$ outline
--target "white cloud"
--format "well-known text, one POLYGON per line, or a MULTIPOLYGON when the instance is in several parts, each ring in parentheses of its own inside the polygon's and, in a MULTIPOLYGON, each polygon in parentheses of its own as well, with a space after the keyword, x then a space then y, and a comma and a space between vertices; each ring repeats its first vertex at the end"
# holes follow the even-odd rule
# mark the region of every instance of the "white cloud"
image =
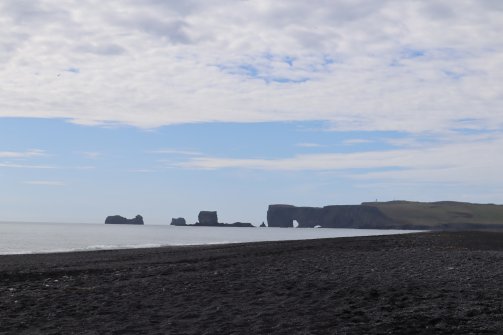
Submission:
POLYGON ((497 129, 503 126, 502 102, 503 58, 500 34, 503 29, 503 10, 497 1, 464 0, 455 2, 423 1, 326 0, 281 2, 269 0, 241 1, 222 0, 206 1, 109 1, 97 7, 93 1, 66 0, 24 1, 4 0, 0 6, 0 76, 5 79, 0 82, 0 116, 66 118, 85 125, 124 123, 142 127, 154 127, 175 123, 220 121, 239 122, 298 120, 330 120, 335 130, 397 130, 415 132, 449 130, 463 120, 471 119, 470 127, 481 129, 497 129))
POLYGON ((182 168, 203 169, 250 169, 274 171, 343 171, 347 176, 355 179, 384 181, 388 180, 405 182, 409 181, 420 182, 455 182, 463 184, 482 184, 491 185, 500 184, 499 179, 500 172, 503 168, 503 159, 499 153, 500 149, 503 145, 503 137, 480 141, 451 143, 425 147, 413 147, 394 150, 347 153, 330 153, 297 155, 289 158, 267 159, 251 159, 212 157, 196 157, 174 165, 182 168))
POLYGON ((2 164, 0 161, 0 168, 4 168, 21 169, 55 169, 56 167, 48 165, 41 165, 23 164, 19 164, 7 162, 3 162, 2 164))
POLYGON ((0 151, 0 159, 9 159, 0 163, 0 168, 15 169, 54 169, 57 167, 50 165, 40 164, 26 163, 26 161, 35 158, 43 157, 48 156, 44 150, 36 149, 24 151, 0 151))
POLYGON ((27 158, 45 156, 45 152, 43 150, 33 149, 35 150, 23 151, 0 151, 0 158, 27 158))
POLYGON ((0 168, 19 169, 47 169, 70 170, 92 170, 96 168, 93 166, 59 166, 53 165, 31 164, 26 164, 7 162, 0 162, 0 168))

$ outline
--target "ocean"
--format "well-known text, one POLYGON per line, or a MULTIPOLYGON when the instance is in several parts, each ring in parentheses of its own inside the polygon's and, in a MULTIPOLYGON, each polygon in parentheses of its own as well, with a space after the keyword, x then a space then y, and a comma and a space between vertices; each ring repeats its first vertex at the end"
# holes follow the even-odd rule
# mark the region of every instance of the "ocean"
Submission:
POLYGON ((0 222, 0 254, 21 254, 115 249, 211 244, 290 240, 313 239, 339 237, 383 235, 409 233, 418 231, 392 230, 351 229, 295 228, 248 228, 226 227, 179 227, 167 225, 117 225, 62 223, 38 223, 0 222))

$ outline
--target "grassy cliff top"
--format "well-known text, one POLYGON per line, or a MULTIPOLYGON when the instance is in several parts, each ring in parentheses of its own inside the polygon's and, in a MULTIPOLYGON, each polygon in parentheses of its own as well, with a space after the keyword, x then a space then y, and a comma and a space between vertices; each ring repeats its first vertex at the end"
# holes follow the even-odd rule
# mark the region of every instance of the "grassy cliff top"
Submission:
POLYGON ((405 225, 420 225, 435 226, 445 224, 503 224, 503 205, 487 204, 480 204, 450 201, 430 202, 394 201, 388 202, 365 202, 361 205, 376 207, 384 214, 395 221, 405 225))

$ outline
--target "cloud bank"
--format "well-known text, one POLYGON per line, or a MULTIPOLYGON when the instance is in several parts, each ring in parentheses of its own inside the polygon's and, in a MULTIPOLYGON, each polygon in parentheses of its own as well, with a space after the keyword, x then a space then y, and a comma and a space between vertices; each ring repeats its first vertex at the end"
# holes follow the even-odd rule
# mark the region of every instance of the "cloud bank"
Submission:
POLYGON ((503 5, 499 0, 421 1, 326 0, 302 1, 251 0, 247 1, 216 0, 204 1, 108 1, 99 5, 89 0, 41 0, 35 1, 3 0, 0 7, 0 117, 64 118, 85 125, 116 123, 148 128, 172 124, 196 122, 249 122, 303 120, 328 120, 333 130, 396 130, 410 132, 443 132, 453 129, 500 129, 503 124, 503 45, 500 35, 503 30, 503 5))
POLYGON ((470 143, 447 143, 418 147, 413 147, 390 150, 353 152, 347 153, 325 153, 297 155, 292 157, 269 159, 197 156, 175 165, 179 167, 194 169, 243 169, 269 171, 284 171, 341 172, 341 175, 357 180, 364 181, 376 180, 394 182, 410 182, 419 183, 423 182, 444 184, 449 183, 456 183, 460 185, 485 185, 491 187, 498 185, 500 172, 503 167, 503 159, 499 153, 503 145, 503 137, 498 136, 489 138, 472 139, 470 143))

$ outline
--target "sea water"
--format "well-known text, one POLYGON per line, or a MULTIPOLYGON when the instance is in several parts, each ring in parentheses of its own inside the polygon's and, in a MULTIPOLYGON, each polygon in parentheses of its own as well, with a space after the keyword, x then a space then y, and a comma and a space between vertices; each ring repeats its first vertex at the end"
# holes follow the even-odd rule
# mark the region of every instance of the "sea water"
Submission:
POLYGON ((62 223, 36 223, 0 222, 0 254, 20 254, 112 249, 191 245, 232 243, 247 242, 293 240, 358 236, 387 235, 409 233, 418 231, 394 230, 348 229, 283 228, 254 228, 232 227, 184 227, 165 225, 117 225, 62 223))

